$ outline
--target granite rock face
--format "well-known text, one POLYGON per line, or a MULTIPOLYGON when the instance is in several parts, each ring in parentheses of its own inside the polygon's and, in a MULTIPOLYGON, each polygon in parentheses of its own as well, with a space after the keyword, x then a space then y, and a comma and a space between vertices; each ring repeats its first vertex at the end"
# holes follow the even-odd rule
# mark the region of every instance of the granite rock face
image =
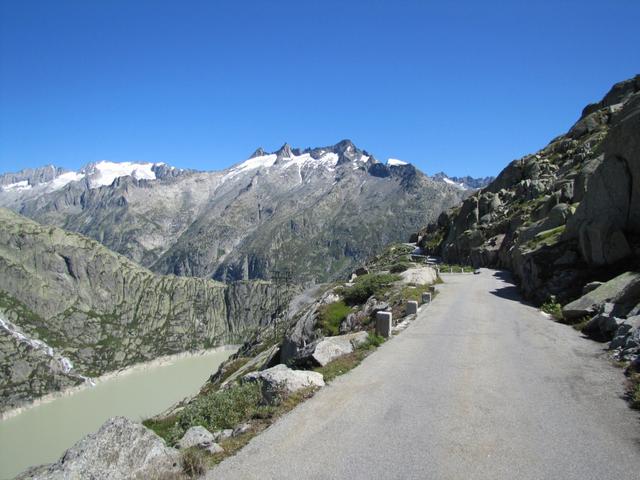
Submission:
POLYGON ((180 456, 177 450, 166 446, 165 442, 153 432, 140 424, 123 417, 114 417, 106 422, 96 433, 88 435, 66 451, 56 463, 31 469, 18 476, 16 480, 58 480, 81 479, 104 480, 138 480, 158 478, 168 478, 172 473, 176 477, 181 471, 180 456))
POLYGON ((312 355, 313 360, 320 366, 325 366, 333 360, 339 357, 353 352, 357 347, 366 343, 368 336, 367 332, 362 331, 338 336, 326 337, 317 344, 312 355))
POLYGON ((562 310, 563 317, 569 321, 578 319, 599 312, 607 304, 611 305, 612 313, 619 316, 626 316, 636 304, 640 303, 640 273, 630 272, 626 272, 618 276, 590 291, 574 301, 564 306, 562 310))
POLYGON ((277 365, 262 371, 250 373, 244 376, 242 381, 249 382, 254 382, 258 381, 262 382, 262 387, 263 397, 266 403, 272 403, 279 393, 290 394, 307 387, 322 387, 325 385, 323 375, 317 372, 302 370, 294 370, 282 364, 277 365))
POLYGON ((447 263, 460 263, 509 269, 514 273, 525 295, 536 302, 544 302, 552 295, 562 303, 581 297, 583 287, 592 281, 606 281, 624 272, 637 267, 640 248, 640 120, 640 75, 632 79, 616 84, 602 100, 585 108, 580 119, 567 133, 554 139, 541 151, 512 162, 486 187, 469 197, 459 206, 441 215, 438 220, 419 232, 420 246, 428 253, 441 256, 447 263))
POLYGON ((204 450, 211 454, 221 453, 225 450, 216 443, 215 435, 210 432, 205 428, 201 426, 193 426, 187 430, 181 439, 177 442, 176 447, 179 449, 186 449, 194 447, 204 450))
POLYGON ((244 339, 248 331, 270 322, 274 309, 271 283, 263 281, 238 282, 227 285, 207 279, 158 275, 107 249, 96 241, 52 227, 46 227, 4 209, 0 209, 0 315, 6 323, 16 325, 24 339, 9 335, 5 329, 0 328, 0 347, 5 354, 0 368, 1 411, 18 406, 34 398, 78 383, 79 376, 91 377, 164 355, 211 347, 244 339), (73 367, 69 372, 59 371, 51 358, 65 357, 73 367), (44 350, 34 351, 34 341, 47 345, 44 350), (43 355, 49 348, 52 355, 43 355))

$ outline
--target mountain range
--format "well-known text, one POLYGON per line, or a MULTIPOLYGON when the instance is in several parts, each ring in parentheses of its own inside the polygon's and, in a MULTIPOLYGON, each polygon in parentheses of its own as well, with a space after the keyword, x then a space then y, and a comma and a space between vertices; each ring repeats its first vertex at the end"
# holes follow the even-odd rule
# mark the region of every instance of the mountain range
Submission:
POLYGON ((76 172, 51 166, 0 175, 0 205, 44 224, 53 225, 88 236, 157 273, 212 278, 223 281, 270 277, 273 270, 290 270, 299 279, 313 282, 337 278, 391 242, 404 241, 421 225, 434 220, 440 212, 456 204, 485 180, 451 179, 442 174, 431 179, 409 163, 394 159, 382 163, 347 139, 332 146, 301 150, 286 145, 271 154, 259 148, 248 159, 224 170, 207 172, 177 168, 161 163, 117 163, 104 161, 90 164, 76 172))

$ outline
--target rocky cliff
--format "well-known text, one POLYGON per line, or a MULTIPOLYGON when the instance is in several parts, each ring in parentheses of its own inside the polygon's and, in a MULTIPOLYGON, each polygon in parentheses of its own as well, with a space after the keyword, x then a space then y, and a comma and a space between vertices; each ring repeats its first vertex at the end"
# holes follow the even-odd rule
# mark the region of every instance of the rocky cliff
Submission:
POLYGON ((272 154, 259 149, 248 159, 222 171, 202 172, 176 169, 166 165, 101 162, 88 166, 75 173, 49 167, 0 176, 0 204, 32 219, 86 235, 158 273, 214 278, 225 281, 270 277, 272 270, 290 268, 298 278, 322 281, 339 277, 390 242, 403 241, 420 226, 434 220, 441 211, 458 203, 467 194, 458 186, 432 180, 410 164, 398 161, 380 162, 347 139, 331 146, 301 150, 286 145, 272 154))
POLYGON ((109 250, 94 240, 53 227, 46 227, 4 209, 0 209, 0 348, 3 355, 0 364, 1 410, 17 406, 35 397, 79 383, 90 377, 163 355, 242 340, 252 330, 269 322, 274 308, 271 283, 263 281, 236 282, 228 285, 205 279, 158 275, 109 250))
POLYGON ((520 282, 526 296, 538 302, 546 301, 552 295, 563 303, 580 295, 585 284, 595 280, 607 280, 625 271, 637 268, 640 236, 640 75, 615 85, 600 102, 587 106, 577 122, 567 133, 556 138, 540 151, 510 163, 493 182, 467 199, 459 206, 445 213, 419 233, 421 246, 431 253, 439 255, 447 262, 506 268, 512 270, 520 282))

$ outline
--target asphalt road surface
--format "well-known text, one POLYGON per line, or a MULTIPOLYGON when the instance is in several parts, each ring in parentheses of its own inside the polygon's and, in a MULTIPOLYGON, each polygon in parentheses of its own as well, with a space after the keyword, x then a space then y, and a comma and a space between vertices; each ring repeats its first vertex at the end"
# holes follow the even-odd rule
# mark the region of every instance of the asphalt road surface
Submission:
POLYGON ((353 371, 337 379, 250 442, 239 454, 228 459, 207 474, 209 479, 558 479, 640 480, 640 417, 621 399, 624 389, 622 372, 605 359, 603 345, 586 340, 572 328, 555 323, 520 300, 516 289, 502 272, 483 270, 481 275, 447 275, 440 294, 431 306, 421 309, 417 320, 406 330, 388 342, 353 371))

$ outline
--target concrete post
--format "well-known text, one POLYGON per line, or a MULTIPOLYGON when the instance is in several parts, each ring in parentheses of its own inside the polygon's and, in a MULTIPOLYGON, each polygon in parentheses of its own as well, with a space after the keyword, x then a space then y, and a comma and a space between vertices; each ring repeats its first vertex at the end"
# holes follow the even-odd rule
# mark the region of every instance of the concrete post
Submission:
POLYGON ((376 315, 376 333, 386 338, 389 338, 391 334, 392 322, 392 312, 380 311, 376 315))
POLYGON ((416 301, 408 301, 406 305, 406 314, 409 315, 413 314, 417 314, 418 310, 418 302, 416 301))
POLYGON ((431 302, 431 297, 432 299, 431 293, 427 292, 423 292, 425 293, 422 293, 422 303, 424 303, 426 304, 431 302))

